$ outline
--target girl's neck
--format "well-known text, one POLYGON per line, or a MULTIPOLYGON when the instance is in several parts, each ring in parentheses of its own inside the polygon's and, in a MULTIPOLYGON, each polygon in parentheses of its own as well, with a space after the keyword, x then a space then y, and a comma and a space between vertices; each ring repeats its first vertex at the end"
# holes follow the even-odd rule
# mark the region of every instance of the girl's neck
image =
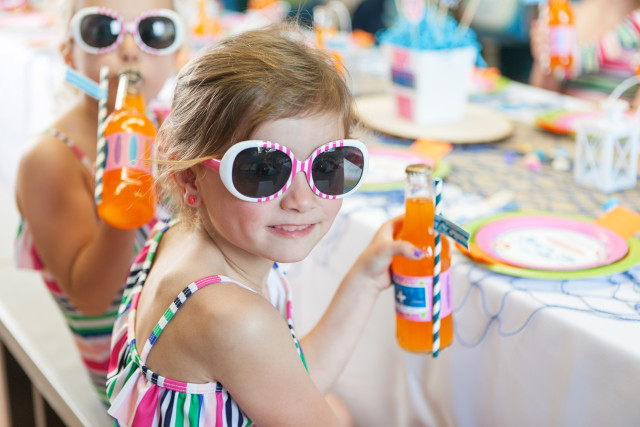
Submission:
POLYGON ((222 237, 214 231, 210 224, 205 225, 199 224, 196 228, 197 233, 214 244, 221 255, 227 275, 236 280, 251 288, 268 299, 267 280, 268 276, 273 264, 273 261, 250 253, 234 245, 222 237))

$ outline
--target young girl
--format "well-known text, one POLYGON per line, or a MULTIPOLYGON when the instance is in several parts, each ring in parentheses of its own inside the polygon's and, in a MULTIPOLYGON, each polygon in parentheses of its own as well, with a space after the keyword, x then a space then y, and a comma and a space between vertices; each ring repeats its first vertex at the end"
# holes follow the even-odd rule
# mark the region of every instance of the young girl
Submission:
MULTIPOLYGON (((98 103, 87 95, 81 95, 68 111, 62 113, 23 155, 19 167, 16 186, 17 205, 23 219, 17 240, 17 261, 19 266, 42 270, 44 281, 64 314, 96 389, 106 403, 105 385, 109 354, 110 336, 127 275, 136 251, 144 245, 149 227, 136 230, 116 229, 98 219, 94 202, 94 167, 96 158, 98 103)), ((98 81, 101 65, 109 67, 109 111, 113 110, 119 72, 129 68, 139 69, 143 77, 143 96, 148 101, 154 99, 168 78, 177 72, 177 56, 184 25, 172 8, 172 0, 93 0, 67 1, 63 6, 69 9, 69 29, 60 49, 66 64, 94 81, 98 81), (160 24, 164 32, 150 31, 151 27, 160 24)))
POLYGON ((393 240, 394 221, 384 225, 347 275, 322 319, 309 335, 298 341, 293 327, 291 303, 284 280, 274 262, 292 263, 303 260, 330 228, 340 208, 341 198, 355 191, 366 175, 367 151, 363 143, 349 139, 356 120, 347 86, 327 55, 309 46, 295 30, 279 27, 252 31, 230 38, 188 63, 178 76, 171 113, 159 132, 162 182, 180 208, 180 221, 158 223, 152 237, 134 263, 114 330, 107 388, 111 403, 109 413, 122 425, 189 425, 338 426, 338 419, 324 398, 345 365, 380 292, 390 286, 389 265, 394 254, 416 259, 423 256, 411 243, 393 240))

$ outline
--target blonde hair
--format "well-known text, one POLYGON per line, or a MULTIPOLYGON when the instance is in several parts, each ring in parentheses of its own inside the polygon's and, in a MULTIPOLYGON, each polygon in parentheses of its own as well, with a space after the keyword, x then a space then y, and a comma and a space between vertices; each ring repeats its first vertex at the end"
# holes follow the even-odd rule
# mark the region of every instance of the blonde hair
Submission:
POLYGON ((246 32, 229 38, 210 48, 189 62, 178 74, 171 113, 160 128, 157 138, 159 149, 159 188, 162 193, 183 218, 193 220, 195 212, 184 204, 178 187, 172 176, 197 164, 204 159, 222 155, 232 144, 248 139, 259 125, 272 120, 326 113, 337 113, 343 122, 345 138, 349 136, 357 122, 352 96, 332 57, 308 44, 302 31, 294 24, 288 23, 246 32))

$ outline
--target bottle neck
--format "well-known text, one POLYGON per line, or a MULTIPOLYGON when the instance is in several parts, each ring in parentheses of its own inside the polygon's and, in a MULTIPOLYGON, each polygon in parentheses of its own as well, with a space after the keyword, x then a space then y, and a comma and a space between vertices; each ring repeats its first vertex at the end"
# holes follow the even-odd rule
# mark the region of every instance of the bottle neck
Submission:
POLYGON ((408 173, 405 188, 405 200, 419 198, 425 198, 433 200, 434 195, 431 175, 427 173, 408 173))
POLYGON ((115 109, 116 111, 124 109, 134 109, 144 114, 145 112, 145 103, 138 84, 132 84, 129 80, 127 74, 122 74, 119 79, 118 90, 116 96, 115 109))

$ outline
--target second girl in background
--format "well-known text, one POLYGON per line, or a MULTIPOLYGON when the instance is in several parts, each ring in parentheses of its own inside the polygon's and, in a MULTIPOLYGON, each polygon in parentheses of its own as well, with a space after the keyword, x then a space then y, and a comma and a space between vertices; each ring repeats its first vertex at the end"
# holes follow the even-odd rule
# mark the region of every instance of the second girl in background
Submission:
MULTIPOLYGON (((68 110, 63 112, 23 155, 19 166, 16 188, 16 198, 22 221, 17 240, 18 266, 41 270, 46 284, 65 316, 86 367, 91 375, 95 387, 106 404, 105 385, 111 332, 125 282, 134 255, 141 248, 154 221, 138 230, 123 230, 112 227, 98 219, 94 199, 94 180, 97 138, 98 102, 87 95, 81 95, 68 110)), ((177 72, 178 53, 185 30, 181 17, 175 13, 171 0, 71 0, 61 2, 60 8, 68 25, 60 50, 67 65, 92 80, 98 81, 100 68, 106 65, 109 69, 109 112, 113 109, 118 76, 124 69, 136 69, 143 75, 142 92, 147 101, 153 100, 168 79, 177 72)))

